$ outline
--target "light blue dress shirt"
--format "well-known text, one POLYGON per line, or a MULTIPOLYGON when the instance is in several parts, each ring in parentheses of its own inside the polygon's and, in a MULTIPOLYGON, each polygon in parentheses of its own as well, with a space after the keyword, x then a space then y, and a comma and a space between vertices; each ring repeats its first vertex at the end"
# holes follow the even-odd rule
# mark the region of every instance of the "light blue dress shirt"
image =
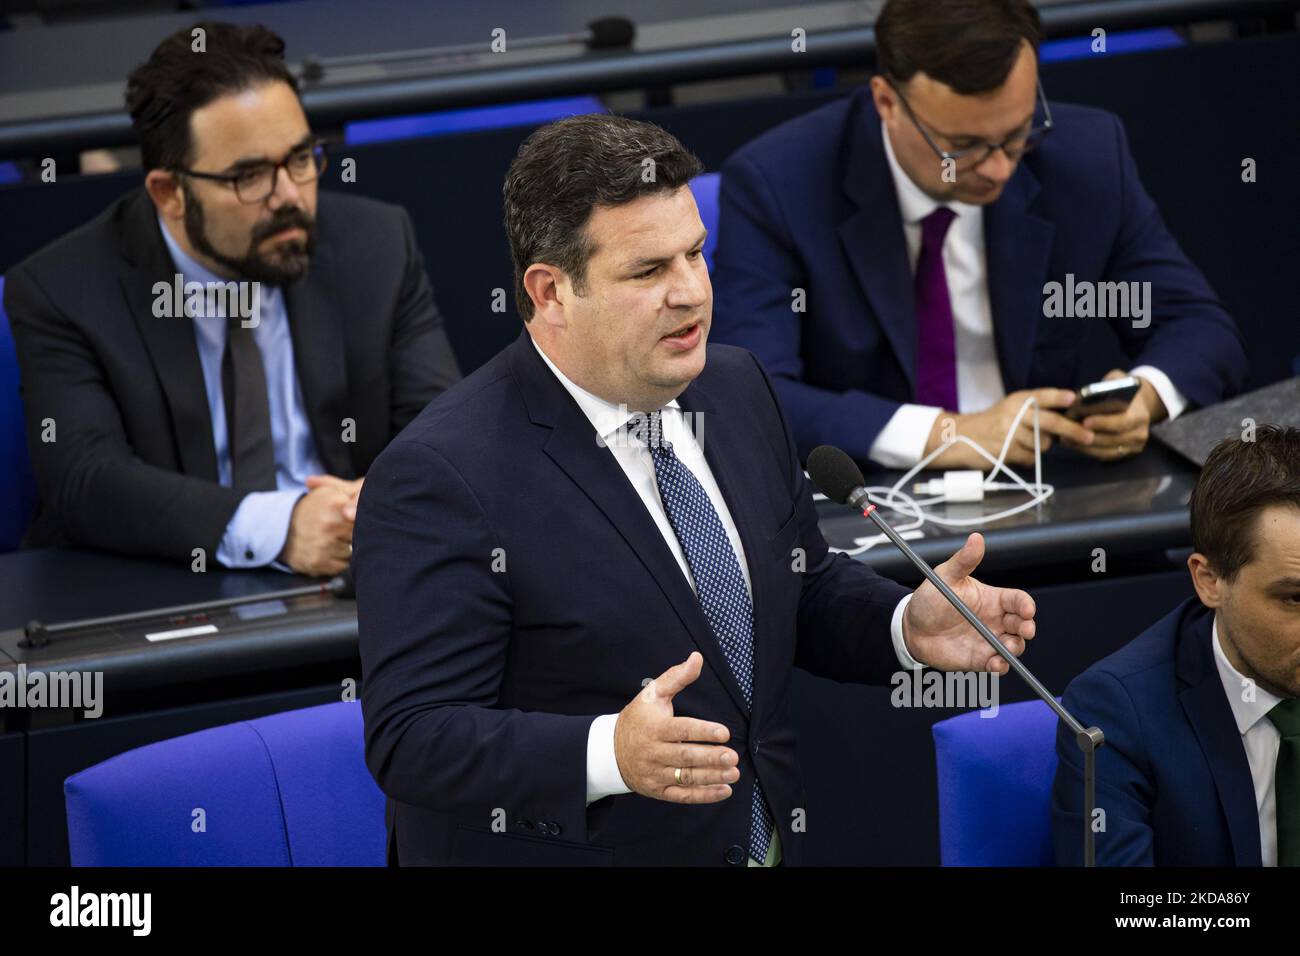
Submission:
MULTIPOLYGON (((262 284, 260 292, 260 323, 252 330, 265 367, 278 490, 247 493, 226 527, 215 558, 224 566, 235 568, 265 566, 274 562, 285 544, 295 503, 306 490, 306 476, 326 473, 315 448, 294 363, 294 352, 282 289, 262 284)), ((222 299, 216 296, 202 315, 192 317, 210 412, 220 485, 229 486, 233 483, 221 372, 227 330, 222 299)), ((226 282, 186 254, 177 244, 160 219, 159 228, 184 283, 226 282)))

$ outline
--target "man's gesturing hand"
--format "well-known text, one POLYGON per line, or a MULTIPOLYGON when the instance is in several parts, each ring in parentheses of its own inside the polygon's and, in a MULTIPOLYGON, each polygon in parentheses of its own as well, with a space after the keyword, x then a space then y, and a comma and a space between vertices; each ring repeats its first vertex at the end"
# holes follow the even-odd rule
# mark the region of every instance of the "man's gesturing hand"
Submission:
POLYGON ((733 749, 720 745, 729 739, 729 730, 722 724, 693 718, 673 716, 672 697, 699 678, 704 660, 698 650, 648 684, 620 713, 615 726, 615 753, 619 770, 627 787, 642 795, 672 802, 692 804, 721 802, 732 794, 729 784, 739 780, 738 755, 733 749), (681 783, 676 780, 675 771, 681 769, 681 783))
MULTIPOLYGON (((922 663, 942 670, 957 671, 989 671, 1005 675, 1010 669, 1009 665, 927 579, 914 593, 903 615, 904 641, 913 657, 922 663)), ((949 560, 934 568, 937 574, 1015 656, 1020 656, 1035 633, 1035 602, 1025 591, 988 586, 970 576, 985 555, 983 535, 972 533, 963 546, 949 560)))

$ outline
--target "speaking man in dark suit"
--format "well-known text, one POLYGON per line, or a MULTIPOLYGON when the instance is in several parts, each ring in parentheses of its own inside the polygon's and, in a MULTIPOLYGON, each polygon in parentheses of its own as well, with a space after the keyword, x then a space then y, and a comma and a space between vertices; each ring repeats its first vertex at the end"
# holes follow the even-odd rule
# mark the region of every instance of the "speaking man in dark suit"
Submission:
MULTIPOLYGON (((1047 102, 1038 80, 1039 16, 1028 0, 888 0, 875 25, 879 71, 868 88, 784 124, 739 150, 723 168, 715 268, 717 339, 754 350, 772 376, 802 454, 825 442, 888 467, 910 467, 957 434, 967 436, 995 456, 1028 394, 1038 397, 1046 447, 1057 439, 1101 460, 1133 456, 1146 445, 1149 425, 1190 405, 1210 405, 1241 389, 1247 366, 1237 330, 1202 275, 1183 254, 1142 186, 1119 119, 1098 109, 1047 102), (1060 412, 1075 400, 1085 323, 1106 320, 1116 332, 1142 388, 1126 412, 1072 421, 1060 412)), ((976 450, 960 442, 930 462, 936 468, 985 467, 976 450)), ((1008 460, 1029 464, 1034 454, 1032 420, 1026 415, 1013 438, 1008 460)))
MULTIPOLYGON (((506 177, 505 215, 524 330, 517 341, 429 406, 375 461, 360 499, 355 558, 368 766, 389 798, 390 858, 404 864, 468 863, 769 865, 803 859, 802 807, 789 700, 793 666, 844 681, 884 682, 903 665, 1005 672, 1006 666, 929 584, 912 593, 842 555, 832 557, 818 528, 810 490, 768 379, 751 353, 707 344, 713 295, 702 254, 705 233, 689 186, 700 165, 672 136, 650 124, 601 115, 570 118, 541 128, 523 144, 506 177)), ((940 570, 1018 654, 1034 632, 1034 603, 1025 592, 987 587, 969 576, 983 556, 983 539, 974 534, 940 570)))
POLYGON ((407 216, 398 208, 341 193, 317 192, 326 156, 307 124, 280 38, 262 28, 203 22, 164 40, 128 81, 127 104, 140 140, 146 182, 95 219, 16 266, 7 276, 5 300, 17 347, 32 458, 42 498, 27 544, 65 544, 242 567, 279 563, 304 574, 334 574, 347 565, 358 490, 370 463, 392 436, 459 375, 407 216))
MULTIPOLYGON (((1126 646, 1088 669, 1068 686, 1063 702, 1086 725, 1100 726, 1107 738, 1097 755, 1096 859, 1099 864, 1134 866, 1300 866, 1300 429, 1263 425, 1217 446, 1207 460, 1190 501, 1194 551, 1187 563, 1197 593, 1126 646)), ((1053 824, 1058 863, 1081 864, 1082 766, 1075 740, 1062 726, 1057 741, 1059 764, 1053 792, 1053 824)))

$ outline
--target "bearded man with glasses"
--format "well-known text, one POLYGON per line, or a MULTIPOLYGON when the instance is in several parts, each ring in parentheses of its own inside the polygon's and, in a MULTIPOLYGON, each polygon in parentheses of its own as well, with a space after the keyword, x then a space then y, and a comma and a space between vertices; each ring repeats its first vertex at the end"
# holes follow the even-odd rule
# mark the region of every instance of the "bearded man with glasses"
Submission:
MULTIPOLYGON (((715 272, 715 339, 753 350, 770 372, 803 456, 820 444, 839 445, 861 462, 908 469, 959 434, 996 456, 1027 397, 1038 398, 1044 449, 1058 442, 1106 462, 1131 457, 1144 449, 1151 424, 1191 407, 1211 405, 1241 390, 1248 369, 1238 330, 1201 273, 1183 254, 1142 185, 1119 118, 1100 109, 1048 102, 1039 78, 1040 18, 1028 0, 888 0, 876 23, 877 73, 862 90, 773 129, 735 153, 722 170, 715 272), (1141 389, 1124 411, 1072 420, 1066 413, 1081 387, 1105 370, 1083 368, 1083 342, 1090 321, 1109 323, 1129 364, 1103 377, 1136 376, 1141 389), (1052 290, 1092 290, 1090 312, 1062 309, 1052 290)), ((1032 418, 1023 417, 1007 450, 1012 464, 1032 464, 1036 452, 1032 418)), ((986 460, 961 442, 928 462, 936 469, 985 468, 986 460)))
POLYGON ((204 22, 165 38, 128 80, 126 102, 140 141, 144 183, 91 222, 32 256, 7 275, 5 303, 17 346, 32 458, 42 498, 26 544, 79 546, 237 568, 271 565, 309 575, 332 575, 349 565, 358 495, 372 460, 423 407, 460 377, 407 214, 397 207, 317 187, 327 163, 323 143, 310 130, 280 38, 263 27, 204 22), (48 420, 57 427, 57 442, 41 440, 48 420))

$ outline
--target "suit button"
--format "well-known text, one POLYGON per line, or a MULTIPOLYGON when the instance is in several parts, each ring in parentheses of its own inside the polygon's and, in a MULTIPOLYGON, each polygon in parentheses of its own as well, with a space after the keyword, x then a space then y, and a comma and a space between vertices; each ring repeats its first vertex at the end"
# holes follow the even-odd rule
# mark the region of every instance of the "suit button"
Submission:
POLYGON ((756 739, 751 742, 751 752, 755 754, 759 751, 760 747, 761 741, 756 739))
POLYGON ((741 865, 745 860, 746 854, 744 849, 738 845, 734 845, 725 850, 725 858, 728 863, 732 865, 741 865))
POLYGON ((533 829, 533 824, 531 821, 524 819, 518 819, 515 824, 518 829, 523 829, 528 830, 533 829))
POLYGON ((550 834, 557 837, 562 831, 561 826, 555 822, 549 822, 547 825, 547 829, 550 834))

